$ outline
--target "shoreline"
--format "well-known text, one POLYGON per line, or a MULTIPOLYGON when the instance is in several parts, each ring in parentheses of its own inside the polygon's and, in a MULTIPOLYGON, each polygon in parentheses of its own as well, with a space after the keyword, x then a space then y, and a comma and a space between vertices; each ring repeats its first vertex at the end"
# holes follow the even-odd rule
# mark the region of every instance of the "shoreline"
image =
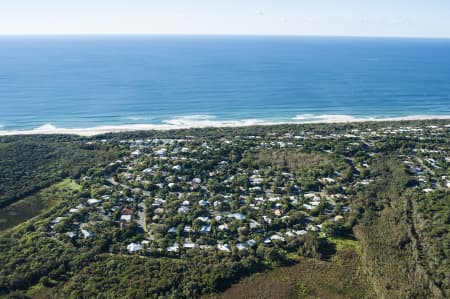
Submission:
POLYGON ((292 121, 267 121, 260 119, 250 119, 226 121, 220 121, 207 118, 200 120, 190 117, 169 120, 159 124, 134 124, 112 125, 107 125, 85 128, 59 128, 49 124, 34 129, 26 130, 3 130, 0 126, 0 136, 42 135, 76 135, 85 137, 89 137, 109 133, 118 133, 140 131, 163 131, 187 129, 234 127, 265 126, 288 125, 317 124, 332 124, 376 122, 390 122, 413 121, 438 120, 450 120, 450 115, 418 115, 402 117, 376 118, 366 117, 368 118, 357 118, 352 116, 342 115, 333 115, 328 119, 318 116, 311 115, 294 117, 292 121))

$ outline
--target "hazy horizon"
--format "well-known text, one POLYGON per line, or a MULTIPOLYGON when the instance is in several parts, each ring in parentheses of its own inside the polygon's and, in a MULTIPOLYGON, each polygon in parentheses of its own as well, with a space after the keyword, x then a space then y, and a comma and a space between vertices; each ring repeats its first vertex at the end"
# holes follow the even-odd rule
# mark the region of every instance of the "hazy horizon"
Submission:
POLYGON ((207 35, 280 36, 375 37, 438 38, 450 38, 450 2, 441 0, 431 2, 423 0, 400 0, 395 2, 383 0, 372 3, 367 1, 347 0, 341 1, 325 0, 317 2, 286 0, 274 3, 268 0, 228 1, 229 2, 198 0, 193 3, 180 0, 160 3, 155 1, 133 0, 127 2, 116 0, 97 0, 93 1, 81 0, 75 2, 48 0, 37 1, 25 0, 19 0, 12 2, 4 3, 0 12, 0 35, 207 35))
POLYGON ((191 34, 187 33, 53 33, 31 34, 23 33, 25 34, 4 34, 0 33, 0 38, 17 37, 257 37, 280 38, 286 38, 290 37, 295 38, 334 38, 339 39, 339 38, 370 39, 412 39, 445 40, 449 40, 450 36, 389 36, 375 35, 371 36, 367 35, 319 35, 297 34, 299 35, 291 34, 225 34, 227 33, 219 34, 207 34, 195 33, 191 34))

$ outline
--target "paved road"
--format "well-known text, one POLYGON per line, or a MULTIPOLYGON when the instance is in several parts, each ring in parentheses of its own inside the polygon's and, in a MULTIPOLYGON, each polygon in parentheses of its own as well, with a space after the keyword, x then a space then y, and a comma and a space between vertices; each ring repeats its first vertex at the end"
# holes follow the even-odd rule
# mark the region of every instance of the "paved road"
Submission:
POLYGON ((139 205, 138 217, 137 222, 144 230, 145 231, 147 232, 146 222, 145 220, 146 208, 144 203, 142 201, 139 205))

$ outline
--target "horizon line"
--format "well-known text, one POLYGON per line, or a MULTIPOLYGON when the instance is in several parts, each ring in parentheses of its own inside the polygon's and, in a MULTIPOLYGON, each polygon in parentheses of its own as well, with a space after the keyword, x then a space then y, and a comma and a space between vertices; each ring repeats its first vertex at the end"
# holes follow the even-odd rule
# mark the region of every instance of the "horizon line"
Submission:
POLYGON ((419 36, 397 35, 342 35, 308 34, 263 34, 241 33, 237 34, 233 33, 18 33, 8 34, 0 33, 0 37, 87 37, 112 36, 110 37, 131 36, 141 37, 150 36, 168 36, 205 37, 293 37, 332 38, 344 38, 387 39, 416 39, 445 40, 450 39, 450 36, 419 36))

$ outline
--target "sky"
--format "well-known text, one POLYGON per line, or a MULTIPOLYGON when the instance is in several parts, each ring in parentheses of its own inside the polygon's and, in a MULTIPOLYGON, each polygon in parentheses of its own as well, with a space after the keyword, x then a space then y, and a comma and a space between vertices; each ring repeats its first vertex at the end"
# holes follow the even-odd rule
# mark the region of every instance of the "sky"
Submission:
POLYGON ((450 38, 450 0, 0 0, 0 35, 49 34, 217 34, 244 35, 301 35, 350 36, 425 37, 430 38, 441 37, 450 38))

